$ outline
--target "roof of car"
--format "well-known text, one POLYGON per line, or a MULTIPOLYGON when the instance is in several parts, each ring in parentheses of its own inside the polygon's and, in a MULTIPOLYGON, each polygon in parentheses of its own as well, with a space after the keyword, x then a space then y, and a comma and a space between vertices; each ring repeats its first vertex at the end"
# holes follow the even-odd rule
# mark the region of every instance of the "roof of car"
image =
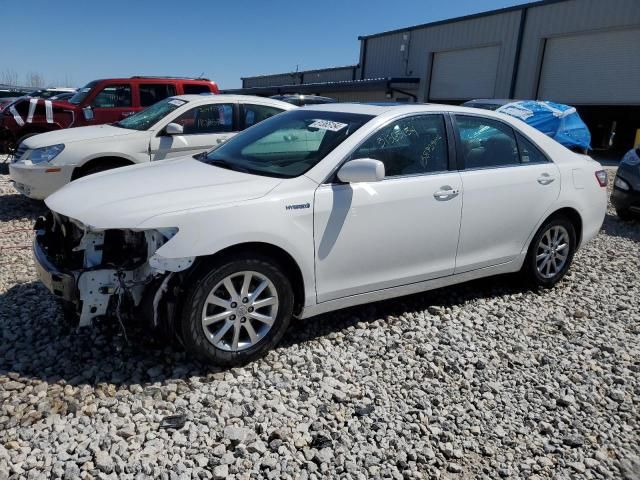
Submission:
MULTIPOLYGON (((331 104, 310 105, 299 108, 317 111, 338 112, 364 114, 377 116, 392 111, 411 113, 428 112, 442 112, 467 113, 475 115, 479 115, 479 110, 475 108, 440 104, 411 103, 405 104, 392 103, 386 104, 380 103, 374 104, 352 103, 335 103, 331 104)), ((504 117, 491 111, 482 111, 481 115, 492 116, 498 118, 504 117)))
POLYGON ((173 98, 193 103, 197 102, 202 103, 206 103, 212 101, 216 103, 221 102, 237 102, 241 101, 246 102, 251 101, 261 103, 267 103, 275 105, 280 105, 278 104, 286 105, 293 108, 295 106, 279 100, 264 97, 245 95, 219 94, 206 93, 201 94, 193 94, 177 95, 170 98, 173 98))

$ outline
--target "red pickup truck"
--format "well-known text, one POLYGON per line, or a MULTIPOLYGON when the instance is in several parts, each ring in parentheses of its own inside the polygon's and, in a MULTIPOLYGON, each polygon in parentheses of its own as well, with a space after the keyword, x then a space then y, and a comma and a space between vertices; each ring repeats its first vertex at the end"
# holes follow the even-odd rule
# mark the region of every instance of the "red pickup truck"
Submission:
POLYGON ((14 149, 27 137, 49 131, 73 127, 103 124, 116 122, 167 97, 184 94, 218 93, 218 88, 215 82, 201 78, 159 77, 134 76, 129 78, 119 78, 95 80, 78 90, 73 97, 65 101, 54 101, 37 98, 23 97, 7 107, 0 113, 0 152, 8 153, 14 149))

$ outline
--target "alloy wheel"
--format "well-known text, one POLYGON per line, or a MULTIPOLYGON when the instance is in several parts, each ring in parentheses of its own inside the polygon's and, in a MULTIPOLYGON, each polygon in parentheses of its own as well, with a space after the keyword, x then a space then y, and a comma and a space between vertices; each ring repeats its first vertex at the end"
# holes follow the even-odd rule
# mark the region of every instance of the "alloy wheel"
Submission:
POLYGON ((568 259, 570 248, 570 237, 566 228, 560 225, 555 225, 547 229, 541 237, 536 250, 536 269, 541 276, 546 279, 551 279, 560 273, 563 269, 568 259))
POLYGON ((263 339, 271 329, 275 321, 279 304, 277 291, 272 281, 263 274, 253 271, 243 271, 228 275, 213 288, 207 297, 202 311, 201 322, 207 340, 217 348, 232 352, 245 350, 255 345, 263 339))

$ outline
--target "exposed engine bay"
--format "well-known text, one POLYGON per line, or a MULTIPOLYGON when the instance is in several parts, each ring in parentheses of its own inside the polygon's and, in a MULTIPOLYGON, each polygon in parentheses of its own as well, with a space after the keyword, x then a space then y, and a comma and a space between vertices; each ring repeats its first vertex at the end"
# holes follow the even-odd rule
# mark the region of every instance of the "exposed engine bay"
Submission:
POLYGON ((114 316, 122 322, 122 312, 131 313, 145 301, 155 324, 157 320, 159 304, 167 290, 168 282, 174 273, 186 270, 194 264, 195 257, 172 259, 164 258, 155 253, 177 233, 178 228, 148 229, 143 230, 127 229, 94 229, 72 219, 50 211, 46 217, 42 217, 36 221, 34 247, 37 267, 46 286, 55 294, 73 306, 79 318, 79 326, 89 325, 95 317, 114 316))

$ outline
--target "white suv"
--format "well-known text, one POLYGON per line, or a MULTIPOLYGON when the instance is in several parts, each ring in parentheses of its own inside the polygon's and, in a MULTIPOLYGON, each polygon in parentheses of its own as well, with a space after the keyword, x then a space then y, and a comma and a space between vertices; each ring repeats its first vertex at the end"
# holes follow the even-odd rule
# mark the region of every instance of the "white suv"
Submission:
POLYGON ((596 235, 605 217, 607 176, 596 161, 574 153, 514 117, 467 108, 435 105, 389 106, 334 104, 295 109, 260 123, 198 159, 189 157, 108 171, 73 182, 45 200, 52 213, 36 224, 35 258, 43 283, 78 312, 81 325, 100 315, 119 316, 125 325, 127 316, 146 315, 153 326, 179 336, 189 351, 212 362, 231 364, 251 359, 278 343, 292 317, 305 318, 344 307, 389 298, 497 274, 520 271, 534 284, 550 288, 564 276, 578 247, 596 235))
POLYGON ((123 166, 200 153, 221 143, 236 133, 278 113, 295 108, 288 103, 261 97, 207 94, 203 95, 184 95, 167 98, 114 124, 81 127, 53 131, 29 137, 20 145, 10 166, 10 175, 15 188, 26 196, 36 199, 43 199, 69 182, 87 175, 123 166))

